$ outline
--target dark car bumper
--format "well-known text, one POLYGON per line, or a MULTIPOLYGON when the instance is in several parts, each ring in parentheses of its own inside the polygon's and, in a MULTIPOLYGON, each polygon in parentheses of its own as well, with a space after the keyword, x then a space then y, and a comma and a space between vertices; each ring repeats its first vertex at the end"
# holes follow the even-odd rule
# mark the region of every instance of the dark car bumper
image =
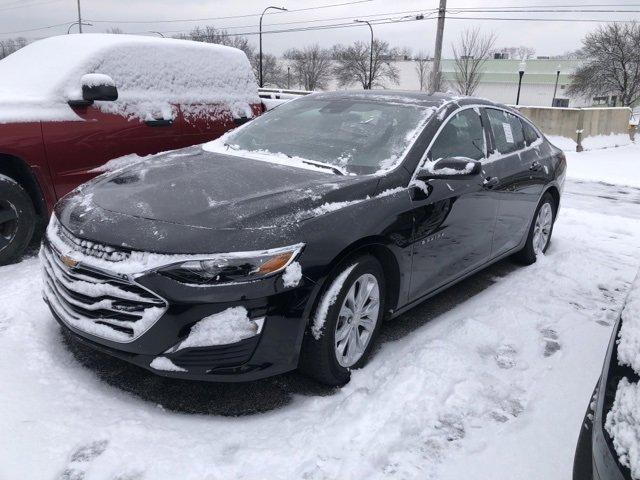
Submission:
MULTIPOLYGON (((297 368, 299 355, 312 303, 318 289, 317 284, 304 277, 295 288, 285 288, 279 275, 260 281, 230 286, 207 287, 187 285, 154 272, 135 279, 131 284, 119 279, 123 292, 130 296, 130 290, 152 294, 153 301, 164 301, 162 315, 141 334, 132 336, 127 342, 99 335, 85 328, 79 328, 78 321, 70 321, 69 315, 79 314, 85 318, 96 313, 92 304, 105 298, 89 298, 69 289, 69 283, 95 274, 98 281, 117 284, 116 280, 104 279, 105 271, 95 272, 82 265, 68 269, 56 258, 58 254, 45 238, 41 255, 44 270, 45 298, 55 318, 73 338, 85 345, 146 369, 164 377, 221 382, 250 381, 286 372, 297 368), (193 325, 205 318, 234 307, 245 307, 249 319, 262 321, 261 329, 254 335, 232 343, 176 349, 177 345, 188 336, 193 325), (165 363, 163 368, 153 361, 161 357, 165 363), (166 368, 166 359, 170 360, 169 369, 166 368)), ((89 318, 96 323, 101 323, 102 317, 89 318)))

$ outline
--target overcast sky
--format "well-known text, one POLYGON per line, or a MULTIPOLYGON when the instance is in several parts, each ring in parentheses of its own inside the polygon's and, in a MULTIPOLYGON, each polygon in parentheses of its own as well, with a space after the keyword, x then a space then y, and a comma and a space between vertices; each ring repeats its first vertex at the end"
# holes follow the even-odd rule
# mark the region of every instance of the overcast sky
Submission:
MULTIPOLYGON (((273 0, 207 0, 81 0, 83 19, 94 24, 84 27, 85 32, 101 32, 116 26, 126 33, 144 33, 153 30, 164 32, 168 36, 187 31, 197 25, 213 25, 236 33, 257 31, 258 19, 255 15, 270 5, 283 6, 291 10, 344 3, 350 0, 273 0), (211 18, 211 20, 183 21, 168 23, 124 23, 137 21, 198 19, 211 18), (219 17, 249 15, 245 17, 221 19, 219 17)), ((573 23, 566 22, 502 21, 455 19, 456 16, 574 19, 639 19, 640 13, 532 13, 455 13, 448 16, 445 28, 445 56, 451 56, 451 44, 465 27, 478 26, 484 31, 497 33, 497 47, 525 45, 535 48, 537 55, 554 55, 579 48, 581 37, 598 26, 597 22, 573 23)), ((23 36, 31 40, 47 36, 66 33, 68 25, 77 19, 76 0, 0 0, 0 39, 23 36), (17 33, 16 31, 37 28, 57 24, 65 24, 48 29, 17 33)), ((355 4, 295 12, 287 12, 264 16, 264 30, 336 23, 351 23, 352 18, 380 14, 382 18, 395 18, 423 11, 427 13, 438 6, 438 0, 370 0, 355 4), (311 24, 296 23, 287 25, 269 26, 274 23, 310 21, 321 20, 311 24)), ((278 54, 291 47, 317 43, 326 46, 358 40, 369 41, 368 27, 357 25, 353 27, 316 31, 292 32, 263 35, 264 51, 278 54)), ((424 51, 433 54, 436 21, 428 18, 424 20, 374 26, 375 36, 399 47, 408 46, 415 52, 424 51)), ((574 6, 585 9, 588 5, 608 5, 614 8, 640 11, 640 1, 626 0, 532 0, 528 1, 474 0, 449 0, 447 7, 452 10, 458 7, 499 7, 574 6)), ((257 35, 251 35, 250 40, 257 44, 257 35)))

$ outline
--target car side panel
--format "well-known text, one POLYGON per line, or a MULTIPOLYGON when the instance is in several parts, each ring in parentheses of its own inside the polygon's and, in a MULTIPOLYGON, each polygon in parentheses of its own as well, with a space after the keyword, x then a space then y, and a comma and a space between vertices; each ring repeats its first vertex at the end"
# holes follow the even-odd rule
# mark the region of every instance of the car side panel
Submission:
POLYGON ((216 104, 207 104, 205 105, 184 105, 180 107, 180 116, 182 125, 182 129, 179 141, 180 148, 209 141, 219 137, 228 131, 236 127, 244 122, 256 117, 262 113, 262 104, 256 104, 252 105, 252 117, 247 117, 235 115, 226 107, 216 104))
POLYGON ((180 127, 178 121, 166 126, 150 127, 140 120, 135 118, 129 119, 120 115, 102 112, 97 106, 75 107, 74 112, 79 116, 79 121, 43 122, 42 127, 47 157, 57 197, 60 198, 80 184, 89 180, 98 173, 92 170, 115 158, 129 154, 147 155, 177 148, 180 127))
POLYGON ((21 123, 0 124, 0 155, 3 154, 17 158, 25 163, 32 171, 38 184, 48 211, 51 212, 56 201, 56 196, 46 158, 40 122, 27 122, 21 123))

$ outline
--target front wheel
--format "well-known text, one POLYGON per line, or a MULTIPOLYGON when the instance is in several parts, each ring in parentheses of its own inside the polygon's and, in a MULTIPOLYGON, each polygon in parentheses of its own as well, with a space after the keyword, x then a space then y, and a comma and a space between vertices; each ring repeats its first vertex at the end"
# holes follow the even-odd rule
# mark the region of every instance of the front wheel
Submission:
POLYGON ((332 386, 345 384, 350 380, 350 369, 359 368, 365 364, 380 326, 384 311, 385 281, 382 268, 377 260, 371 256, 363 256, 344 264, 330 278, 311 319, 310 329, 305 338, 301 355, 300 369, 308 375, 321 382, 332 386))
POLYGON ((553 229, 557 209, 555 201, 551 194, 547 192, 543 196, 537 208, 529 230, 528 236, 525 245, 523 249, 515 255, 516 260, 526 265, 534 264, 538 255, 545 253, 549 246, 553 229))
POLYGON ((14 262, 20 258, 27 247, 33 235, 36 218, 34 208, 30 198, 24 189, 12 179, 0 174, 0 265, 5 265, 14 262))

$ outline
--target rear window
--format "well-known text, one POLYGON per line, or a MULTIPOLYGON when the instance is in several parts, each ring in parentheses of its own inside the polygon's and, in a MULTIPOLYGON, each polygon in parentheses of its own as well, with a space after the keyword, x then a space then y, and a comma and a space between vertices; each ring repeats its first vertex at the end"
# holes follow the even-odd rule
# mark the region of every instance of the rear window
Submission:
POLYGON ((495 140, 495 146, 499 154, 507 154, 522 149, 525 145, 525 141, 523 128, 519 118, 514 115, 502 110, 488 108, 486 111, 491 129, 495 140))

